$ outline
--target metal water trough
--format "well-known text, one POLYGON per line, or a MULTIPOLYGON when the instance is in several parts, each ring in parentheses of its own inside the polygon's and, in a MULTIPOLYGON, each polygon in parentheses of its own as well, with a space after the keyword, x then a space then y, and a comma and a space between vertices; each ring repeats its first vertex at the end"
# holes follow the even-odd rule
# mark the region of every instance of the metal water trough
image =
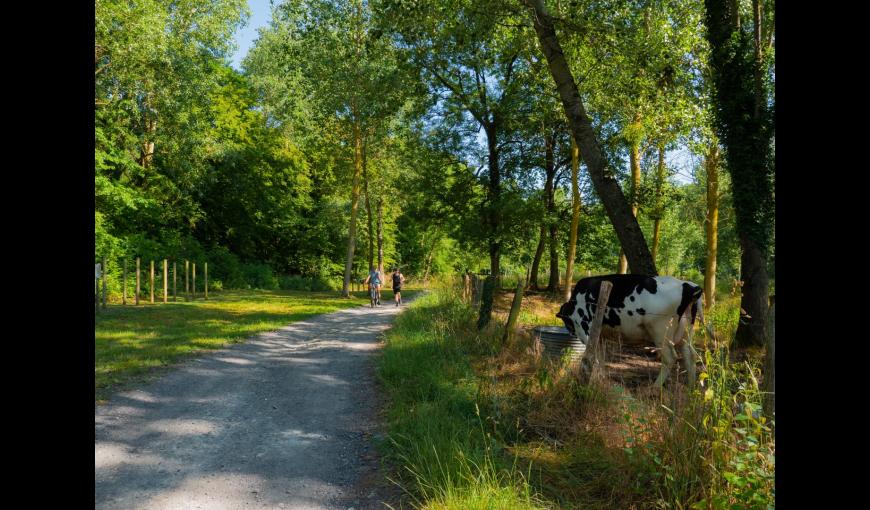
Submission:
POLYGON ((543 345, 545 354, 552 359, 561 359, 566 350, 570 350, 570 357, 572 361, 579 361, 583 357, 586 347, 577 337, 572 337, 565 327, 555 326, 543 326, 534 328, 534 336, 539 339, 543 345))

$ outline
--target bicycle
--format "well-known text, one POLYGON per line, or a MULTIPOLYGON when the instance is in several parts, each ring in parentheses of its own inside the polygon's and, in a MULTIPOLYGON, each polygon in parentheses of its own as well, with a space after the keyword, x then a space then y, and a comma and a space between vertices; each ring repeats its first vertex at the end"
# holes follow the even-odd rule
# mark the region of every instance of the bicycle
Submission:
POLYGON ((380 306, 380 296, 375 286, 370 284, 369 286, 370 292, 370 304, 373 309, 376 306, 380 306))

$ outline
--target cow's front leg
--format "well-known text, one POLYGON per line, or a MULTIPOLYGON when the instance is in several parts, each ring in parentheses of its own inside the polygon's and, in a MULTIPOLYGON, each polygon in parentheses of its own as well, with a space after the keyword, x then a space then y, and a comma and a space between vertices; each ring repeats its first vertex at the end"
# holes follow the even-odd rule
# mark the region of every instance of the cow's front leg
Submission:
POLYGON ((660 322, 655 325, 647 326, 646 328, 648 333, 655 343, 657 350, 661 354, 662 366, 659 375, 654 384, 660 387, 662 387, 666 381, 676 359, 676 353, 673 345, 668 338, 669 323, 660 322))

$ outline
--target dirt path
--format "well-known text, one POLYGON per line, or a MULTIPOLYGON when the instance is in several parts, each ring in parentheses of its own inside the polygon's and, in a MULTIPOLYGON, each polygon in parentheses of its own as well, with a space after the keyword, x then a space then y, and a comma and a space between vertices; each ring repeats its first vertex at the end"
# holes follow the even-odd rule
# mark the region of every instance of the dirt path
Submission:
POLYGON ((139 390, 120 393, 95 410, 95 508, 204 509, 275 508, 298 509, 353 509, 385 508, 382 501, 393 502, 396 490, 383 482, 372 438, 378 434, 377 413, 381 403, 376 394, 373 355, 379 347, 378 335, 388 328, 399 309, 386 302, 382 308, 358 307, 323 315, 300 322, 184 364, 139 390))

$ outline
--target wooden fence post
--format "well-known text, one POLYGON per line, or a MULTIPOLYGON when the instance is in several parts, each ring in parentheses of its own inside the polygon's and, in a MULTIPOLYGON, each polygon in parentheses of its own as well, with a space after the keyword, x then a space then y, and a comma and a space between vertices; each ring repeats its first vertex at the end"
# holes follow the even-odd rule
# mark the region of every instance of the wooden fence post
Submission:
POLYGON ((189 301, 190 299, 189 276, 189 261, 185 259, 185 299, 189 301))
POLYGON ((136 280, 135 299, 135 303, 138 307, 141 292, 140 289, 140 282, 141 274, 140 263, 140 259, 138 256, 136 259, 136 280))
POLYGON ((126 257, 123 264, 123 280, 122 301, 122 305, 126 305, 127 289, 127 262, 126 257))
POLYGON ((482 281, 477 274, 472 274, 472 308, 477 309, 479 305, 481 295, 482 281))
POLYGON ((107 258, 104 256, 102 259, 102 305, 103 309, 107 309, 107 258))
POLYGON ((192 263, 192 297, 195 301, 196 297, 196 267, 195 263, 192 263))
POLYGON ((173 302, 177 302, 177 261, 173 261, 173 302))
POLYGON ((523 295, 524 283, 522 278, 519 278, 514 298, 512 304, 508 320, 502 340, 502 344, 506 344, 512 334, 521 308, 521 304, 523 295))
POLYGON ((95 304, 95 312, 99 314, 100 304, 100 297, 99 286, 100 280, 95 274, 95 292, 94 296, 95 304))
POLYGON ((602 363, 599 357, 599 339, 608 298, 612 288, 612 283, 607 281, 602 281, 596 306, 584 355, 581 361, 579 377, 581 384, 588 384, 593 376, 597 374, 602 363))
POLYGON ((165 305, 168 301, 168 260, 164 258, 163 265, 163 302, 165 305))
POLYGON ((150 303, 154 304, 154 286, 155 274, 154 263, 153 258, 150 262, 150 303))
POLYGON ((204 262, 204 299, 207 300, 208 298, 208 269, 207 262, 204 262))

